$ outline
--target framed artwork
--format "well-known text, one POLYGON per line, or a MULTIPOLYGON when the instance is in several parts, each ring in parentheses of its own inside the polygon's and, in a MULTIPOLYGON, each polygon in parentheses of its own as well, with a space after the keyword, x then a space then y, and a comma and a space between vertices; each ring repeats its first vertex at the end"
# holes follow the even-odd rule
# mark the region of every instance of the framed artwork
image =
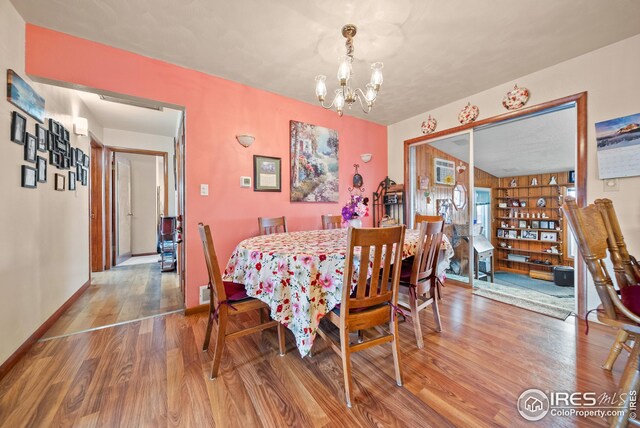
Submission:
POLYGON ((552 242, 556 242, 557 240, 557 233, 555 232, 542 232, 540 238, 541 241, 552 242))
POLYGON ((45 102, 44 98, 35 92, 31 86, 24 81, 21 77, 12 70, 8 68, 7 73, 7 100, 20 109, 39 122, 44 124, 45 102))
POLYGON ((451 199, 436 199, 436 208, 438 215, 442 216, 445 224, 451 224, 452 222, 453 209, 451 199))
POLYGON ((55 140, 56 142, 55 146, 55 150, 62 153, 66 153, 67 149, 67 144, 61 138, 57 136, 55 140))
POLYGON ((55 119, 50 118, 49 121, 49 131, 54 134, 54 135, 59 136, 60 132, 60 127, 59 123, 54 120, 55 119))
POLYGON ((556 225, 555 221, 549 221, 548 224, 548 229, 555 230, 556 226, 556 225))
POLYGON ((81 180, 83 167, 82 166, 79 161, 78 161, 76 165, 76 174, 77 180, 81 180))
POLYGON ((83 168, 82 171, 81 183, 83 186, 87 186, 88 182, 88 170, 85 168, 83 168))
POLYGON ((27 121, 26 122, 26 117, 15 111, 13 111, 12 114, 11 139, 11 141, 21 145, 25 143, 25 137, 27 121))
POLYGON ((531 228, 534 229, 539 229, 540 227, 540 221, 538 220, 532 220, 531 223, 531 228))
POLYGON ((575 170, 573 170, 568 172, 568 183, 575 183, 575 170))
POLYGON ((37 172, 36 168, 30 167, 22 164, 21 170, 22 174, 21 175, 21 186, 25 188, 37 188, 37 176, 38 172, 37 172))
POLYGON ((62 159, 62 168, 65 169, 70 169, 70 158, 68 157, 63 156, 62 159))
POLYGON ((36 163, 37 151, 37 140, 35 136, 27 132, 25 135, 24 160, 32 163, 36 163))
POLYGON ((281 158, 253 155, 253 165, 254 173, 253 177, 254 187, 254 191, 262 191, 281 192, 281 158))
POLYGON ((338 134, 336 130, 296 121, 290 121, 291 192, 289 197, 292 202, 339 202, 339 165, 338 161, 339 149, 339 143, 338 134))
POLYGON ((47 131, 44 127, 39 124, 36 124, 35 129, 36 127, 35 137, 36 135, 37 143, 37 150, 41 152, 46 152, 47 150, 47 131))
POLYGON ((77 153, 76 149, 72 148, 70 148, 70 152, 69 156, 70 160, 70 164, 72 167, 76 167, 77 163, 77 153))
POLYGON ((441 184, 453 186, 455 183, 455 162, 447 160, 438 158, 434 158, 434 180, 435 184, 441 184))
POLYGON ((76 190, 76 176, 75 172, 71 171, 69 171, 69 190, 72 191, 76 190))
POLYGON ((65 189, 65 175, 56 173, 55 176, 55 190, 58 191, 64 191, 65 189))
POLYGON ((83 166, 86 168, 90 167, 89 166, 89 155, 85 154, 83 156, 83 166))
POLYGON ((526 220, 519 220, 519 226, 517 227, 521 228, 526 229, 527 225, 527 224, 526 220))
POLYGON ((521 239, 526 240, 537 240, 538 238, 538 231, 528 230, 522 230, 521 233, 521 239))
POLYGON ((544 221, 540 221, 540 229, 549 229, 549 222, 545 220, 544 221))
POLYGON ((505 233, 505 238, 513 239, 517 239, 517 231, 515 230, 506 230, 505 233))
POLYGON ((51 132, 47 130, 46 132, 47 144, 47 148, 50 152, 51 151, 55 150, 55 135, 51 132))
POLYGON ((46 183, 47 181, 47 162, 46 158, 39 156, 38 155, 36 164, 37 168, 38 176, 37 181, 42 183, 46 183))
POLYGON ((504 232, 506 232, 502 229, 498 229, 497 233, 497 237, 501 238, 504 237, 504 232))
POLYGON ((638 124, 640 124, 640 113, 635 114, 595 123, 599 179, 606 179, 624 177, 636 176, 640 175, 640 164, 637 160, 640 155, 640 132, 638 132, 638 124))
POLYGON ((65 127, 64 132, 64 139, 66 143, 67 141, 67 144, 70 140, 70 134, 69 132, 65 127))

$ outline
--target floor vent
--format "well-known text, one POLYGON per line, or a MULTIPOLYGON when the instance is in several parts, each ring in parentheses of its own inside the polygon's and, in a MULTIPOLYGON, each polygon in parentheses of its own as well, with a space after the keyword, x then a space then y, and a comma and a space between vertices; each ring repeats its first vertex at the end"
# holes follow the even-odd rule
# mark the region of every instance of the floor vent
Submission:
POLYGON ((199 304, 208 304, 210 301, 210 292, 208 288, 208 285, 202 285, 204 286, 200 286, 199 299, 199 304))

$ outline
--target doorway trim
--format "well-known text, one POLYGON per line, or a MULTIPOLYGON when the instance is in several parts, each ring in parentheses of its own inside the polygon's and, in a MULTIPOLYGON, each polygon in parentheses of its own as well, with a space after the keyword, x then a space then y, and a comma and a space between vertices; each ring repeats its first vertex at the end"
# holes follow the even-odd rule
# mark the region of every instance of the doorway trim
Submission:
MULTIPOLYGON (((577 130, 576 141, 577 145, 576 178, 577 204, 581 207, 586 206, 587 177, 587 102, 588 94, 587 91, 542 103, 529 107, 458 126, 410 139, 404 141, 404 180, 405 186, 409 185, 410 172, 409 167, 409 150, 411 146, 457 133, 484 125, 500 122, 519 117, 528 115, 554 107, 573 102, 576 104, 577 124, 577 130)), ((586 265, 580 253, 578 253, 576 266, 577 276, 576 290, 577 302, 577 313, 579 317, 585 317, 587 310, 586 291, 586 265)))

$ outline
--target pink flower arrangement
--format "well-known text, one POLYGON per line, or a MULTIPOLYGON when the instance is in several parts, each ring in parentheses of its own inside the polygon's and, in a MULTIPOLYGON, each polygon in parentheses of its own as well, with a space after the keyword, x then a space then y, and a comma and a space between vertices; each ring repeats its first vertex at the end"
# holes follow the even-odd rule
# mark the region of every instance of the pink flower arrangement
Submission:
POLYGON ((369 215, 369 210, 367 206, 369 199, 360 195, 351 195, 349 202, 342 208, 342 217, 345 222, 355 218, 365 217, 369 215))

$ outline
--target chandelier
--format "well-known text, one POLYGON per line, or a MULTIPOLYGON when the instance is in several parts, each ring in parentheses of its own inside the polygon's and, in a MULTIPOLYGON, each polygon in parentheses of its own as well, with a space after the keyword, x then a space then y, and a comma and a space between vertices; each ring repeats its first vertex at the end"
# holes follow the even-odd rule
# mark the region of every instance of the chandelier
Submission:
POLYGON ((377 97, 378 92, 383 82, 382 70, 383 66, 383 62, 376 62, 371 65, 371 78, 364 91, 359 88, 353 89, 350 84, 350 81, 353 76, 352 70, 353 56, 354 51, 353 42, 357 29, 355 25, 347 24, 342 29, 342 34, 346 39, 345 45, 346 49, 346 54, 342 59, 338 69, 337 76, 341 88, 335 90, 335 95, 332 102, 328 107, 323 103, 327 94, 326 79, 325 75, 319 75, 315 77, 316 85, 315 92, 319 102, 326 109, 335 108, 340 117, 342 117, 345 103, 349 109, 357 100, 365 114, 370 112, 377 97))

